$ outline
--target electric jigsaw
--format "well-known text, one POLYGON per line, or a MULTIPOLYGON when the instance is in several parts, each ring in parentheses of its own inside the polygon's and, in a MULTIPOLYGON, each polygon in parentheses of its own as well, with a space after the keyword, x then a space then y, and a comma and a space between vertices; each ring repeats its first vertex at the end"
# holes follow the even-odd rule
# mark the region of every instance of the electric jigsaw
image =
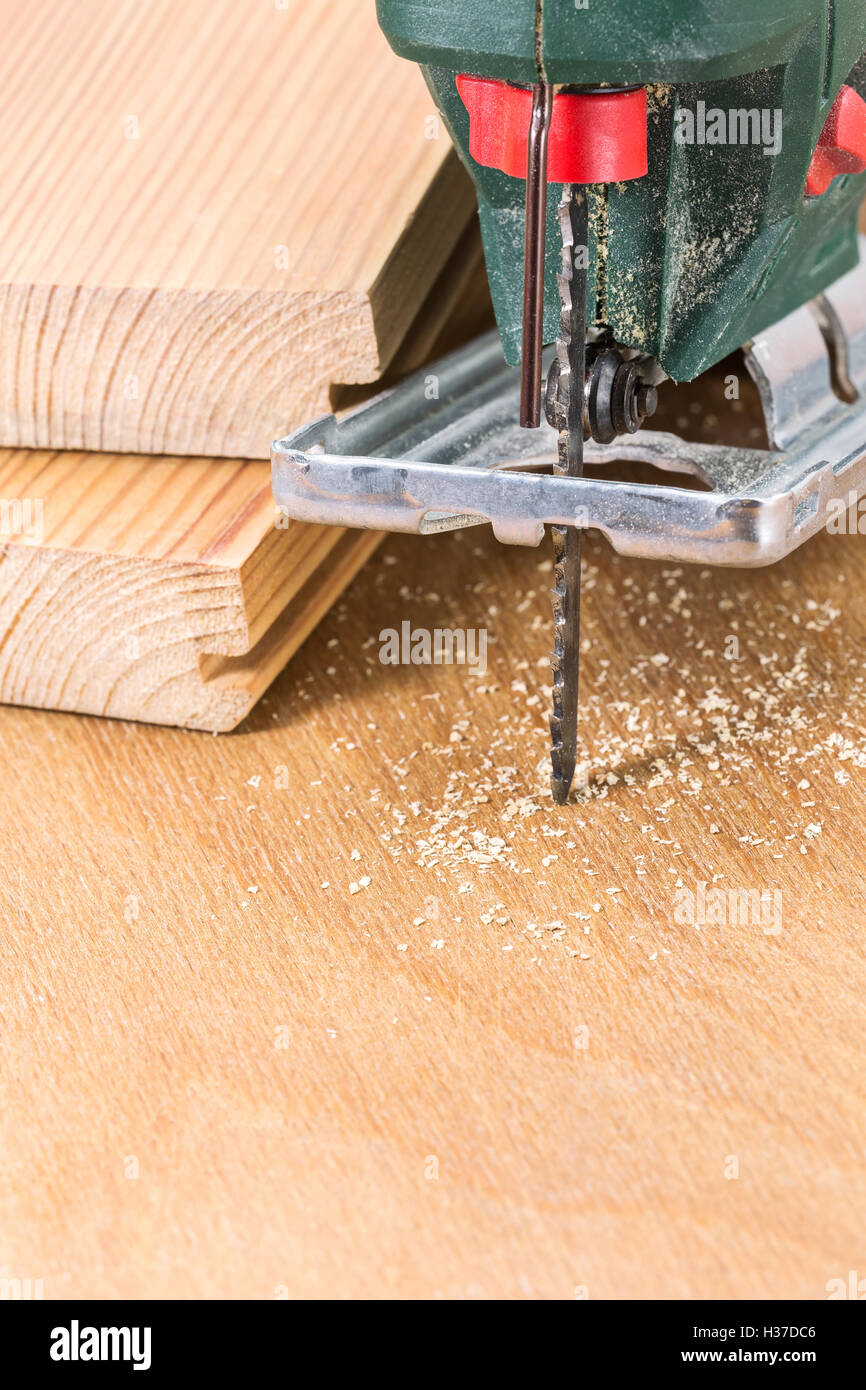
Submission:
POLYGON ((622 553, 713 564, 763 565, 783 556, 825 524, 832 505, 866 490, 866 268, 858 254, 857 216, 866 188, 866 6, 856 0, 644 0, 412 0, 377 0, 380 24, 396 53, 419 63, 453 141, 476 185, 486 263, 498 329, 342 419, 321 419, 272 446, 274 497, 287 514, 307 521, 427 533, 489 521, 501 542, 537 545, 551 528, 555 560, 552 749, 552 796, 564 803, 577 765, 580 532, 595 527, 622 553), (739 348, 760 391, 770 449, 695 444, 647 427, 664 381, 689 382, 739 348), (701 480, 704 489, 584 476, 584 464, 633 459, 701 480), (439 380, 438 400, 429 401, 423 385, 431 370, 439 380))

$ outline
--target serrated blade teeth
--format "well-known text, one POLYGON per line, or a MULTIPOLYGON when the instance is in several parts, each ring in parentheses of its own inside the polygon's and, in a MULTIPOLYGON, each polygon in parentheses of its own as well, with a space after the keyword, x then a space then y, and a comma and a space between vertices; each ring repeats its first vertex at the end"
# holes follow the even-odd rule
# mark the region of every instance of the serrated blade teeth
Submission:
MULTIPOLYGON (((553 684, 550 723, 551 737, 552 795, 559 804, 566 802, 576 766, 579 650, 580 530, 571 528, 552 528, 555 588, 552 593, 554 628, 554 651, 551 657, 553 684)), ((559 208, 562 237, 562 268, 557 277, 561 306, 561 334, 556 348, 560 365, 558 418, 564 423, 559 433, 556 474, 580 477, 583 461, 583 409, 582 392, 584 372, 586 272, 576 268, 572 247, 585 244, 587 236, 587 210, 585 194, 574 188, 566 189, 559 208), (572 394, 576 383, 578 395, 572 394)))

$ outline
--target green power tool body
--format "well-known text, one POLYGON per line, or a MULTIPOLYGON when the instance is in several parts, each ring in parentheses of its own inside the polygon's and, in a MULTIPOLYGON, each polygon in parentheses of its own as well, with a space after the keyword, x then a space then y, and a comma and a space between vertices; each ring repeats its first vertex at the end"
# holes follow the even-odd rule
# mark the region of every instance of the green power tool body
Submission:
POLYGON ((437 364, 432 402, 421 378, 410 379, 340 422, 329 416, 272 445, 274 495, 287 514, 304 520, 424 533, 489 522, 502 542, 537 545, 550 527, 555 558, 552 744, 552 793, 565 802, 576 768, 581 533, 597 528, 623 553, 705 563, 761 565, 777 559, 813 535, 842 500, 866 492, 866 263, 856 223, 866 188, 866 7, 863 0, 540 0, 378 0, 379 22, 396 53, 420 65, 452 139, 476 185, 488 276, 501 342, 486 337, 437 364), (665 379, 688 382, 740 347, 761 395, 770 450, 696 444, 644 428, 665 379), (584 465, 627 459, 698 477, 709 491, 584 474, 584 465))
MULTIPOLYGON (((690 380, 813 296, 857 264, 856 213, 866 191, 866 178, 843 173, 821 197, 803 197, 807 176, 821 135, 843 85, 866 97, 866 6, 862 0, 657 0, 587 0, 586 7, 562 0, 378 0, 379 21, 395 52, 419 63, 459 152, 476 183, 489 280, 506 357, 512 363, 520 359, 523 287, 524 189, 517 178, 478 164, 469 153, 471 119, 457 88, 457 75, 472 74, 513 83, 603 87, 641 86, 647 89, 648 172, 644 178, 595 186, 591 194, 587 322, 604 323, 618 342, 654 356, 673 380, 690 380), (771 145, 750 121, 747 143, 722 143, 721 122, 695 129, 693 144, 680 140, 689 131, 679 113, 697 116, 705 111, 771 113, 771 145)), ((554 205, 548 210, 544 334, 548 342, 559 336, 559 227, 554 205)))

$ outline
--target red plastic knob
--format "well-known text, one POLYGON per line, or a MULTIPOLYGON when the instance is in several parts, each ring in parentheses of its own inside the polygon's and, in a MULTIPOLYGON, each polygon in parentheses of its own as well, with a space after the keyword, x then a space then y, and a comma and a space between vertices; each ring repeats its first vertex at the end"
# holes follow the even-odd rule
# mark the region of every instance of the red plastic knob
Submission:
MULTIPOLYGON (((557 92, 554 97, 548 148, 548 183, 589 184, 627 181, 647 174, 647 100, 644 88, 620 92, 557 92)), ((532 90, 493 79, 462 74, 457 79, 457 88, 470 116, 470 155, 482 166, 496 168, 513 177, 527 178, 527 147, 532 105, 532 90)))
POLYGON ((819 196, 825 193, 833 179, 842 174, 866 172, 866 103, 854 89, 844 85, 840 90, 825 124, 809 168, 805 188, 806 196, 819 196))

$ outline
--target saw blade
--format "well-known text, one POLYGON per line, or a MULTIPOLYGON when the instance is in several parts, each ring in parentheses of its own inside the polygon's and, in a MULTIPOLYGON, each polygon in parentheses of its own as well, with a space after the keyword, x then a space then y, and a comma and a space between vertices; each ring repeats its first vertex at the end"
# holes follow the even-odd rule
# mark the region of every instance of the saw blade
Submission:
MULTIPOLYGON (((558 278, 561 306, 561 331, 558 343, 559 380, 558 393, 558 459, 554 471, 561 476, 580 477, 583 470, 588 211, 585 191, 577 186, 566 187, 558 209, 562 236, 562 268, 558 278)), ((552 528, 555 561, 553 681, 553 708, 550 720, 552 744, 552 795, 559 805, 567 800, 576 767, 579 675, 581 553, 581 530, 576 527, 552 528)))

